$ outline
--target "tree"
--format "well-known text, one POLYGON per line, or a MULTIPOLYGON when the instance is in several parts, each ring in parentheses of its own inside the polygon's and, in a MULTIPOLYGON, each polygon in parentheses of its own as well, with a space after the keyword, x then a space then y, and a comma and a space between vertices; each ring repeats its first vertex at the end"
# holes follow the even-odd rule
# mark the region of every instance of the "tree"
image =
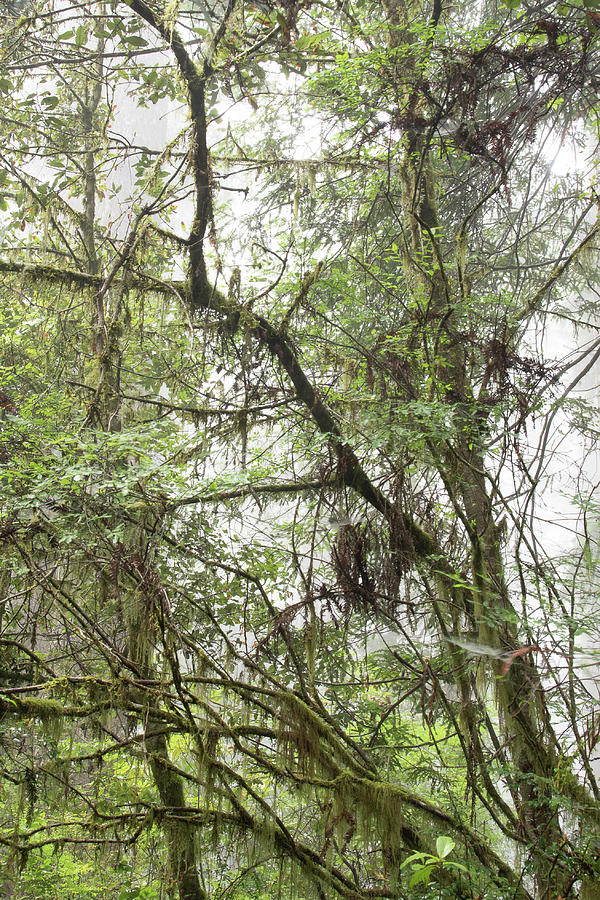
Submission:
POLYGON ((600 353, 594 338, 597 240, 592 162, 565 179, 552 172, 551 149, 559 141, 591 142, 596 124, 597 14, 593 5, 383 4, 161 4, 123 3, 5 7, 3 38, 3 165, 2 508, 2 828, 7 896, 87 896, 272 897, 294 892, 304 897, 596 897, 598 890, 597 699, 579 665, 580 636, 594 643, 597 574, 595 485, 578 462, 571 479, 579 523, 558 554, 539 525, 563 440, 594 440, 597 413, 579 394, 600 353), (559 323, 579 328, 579 341, 560 358, 542 337, 559 323), (161 134, 155 111, 183 107, 178 135, 161 134), (140 144, 131 121, 145 115, 151 124, 140 144))

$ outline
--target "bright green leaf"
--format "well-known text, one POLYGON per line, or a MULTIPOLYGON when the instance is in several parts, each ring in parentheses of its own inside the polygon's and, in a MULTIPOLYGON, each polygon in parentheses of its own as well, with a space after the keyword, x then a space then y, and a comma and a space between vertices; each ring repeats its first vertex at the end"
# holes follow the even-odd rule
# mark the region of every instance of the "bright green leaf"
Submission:
POLYGON ((436 841, 436 850, 439 857, 443 859, 450 854, 456 845, 454 841, 450 837, 446 836, 439 836, 436 841))

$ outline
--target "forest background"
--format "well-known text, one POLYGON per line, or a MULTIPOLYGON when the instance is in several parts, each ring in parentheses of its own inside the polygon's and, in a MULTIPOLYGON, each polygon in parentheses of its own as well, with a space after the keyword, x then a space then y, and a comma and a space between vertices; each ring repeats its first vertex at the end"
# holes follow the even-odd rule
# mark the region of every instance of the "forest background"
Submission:
POLYGON ((538 4, 527 0, 383 0, 195 0, 15 2, 0 9, 0 112, 0 836, 2 896, 24 898, 425 898, 595 898, 600 897, 598 635, 598 275, 597 162, 600 11, 595 0, 538 4))

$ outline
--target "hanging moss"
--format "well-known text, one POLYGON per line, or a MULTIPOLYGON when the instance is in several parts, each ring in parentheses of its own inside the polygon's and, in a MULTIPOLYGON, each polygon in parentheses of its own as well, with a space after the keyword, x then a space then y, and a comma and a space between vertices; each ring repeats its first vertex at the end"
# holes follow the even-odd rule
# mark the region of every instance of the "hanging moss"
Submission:
POLYGON ((585 876, 582 880, 580 895, 579 893, 580 900, 600 900, 600 881, 585 876))
POLYGON ((282 754, 283 763, 292 767, 297 766, 302 773, 313 774, 318 770, 321 752, 321 745, 319 732, 313 722, 304 720, 298 715, 296 710, 291 710, 287 704, 283 704, 280 710, 279 721, 278 746, 282 754))

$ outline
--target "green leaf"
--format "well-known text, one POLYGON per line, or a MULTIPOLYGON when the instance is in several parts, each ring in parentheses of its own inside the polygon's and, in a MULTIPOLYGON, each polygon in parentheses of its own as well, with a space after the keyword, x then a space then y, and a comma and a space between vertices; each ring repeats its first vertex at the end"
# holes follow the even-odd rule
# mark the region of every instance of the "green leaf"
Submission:
POLYGON ((411 876, 408 883, 410 888, 421 883, 428 885, 434 865, 427 866, 421 867, 411 876))
POLYGON ((436 841, 436 849, 438 856, 442 859, 449 855, 452 851, 456 845, 454 841, 450 837, 446 836, 439 836, 436 841))
POLYGON ((81 24, 77 29, 75 35, 75 42, 77 46, 83 46, 87 39, 87 29, 81 24))
POLYGON ((408 857, 404 860, 400 867, 400 871, 409 864, 417 859, 423 861, 426 859, 432 859, 431 855, 421 852, 415 852, 408 857))
POLYGON ((454 869, 462 871, 468 874, 469 870, 466 866, 465 866, 461 864, 454 862, 451 861, 446 864, 445 863, 446 868, 450 868, 451 867, 454 869))
POLYGON ((141 37, 137 36, 129 36, 124 38, 123 37, 123 42, 132 47, 144 47, 148 46, 148 41, 141 37))

